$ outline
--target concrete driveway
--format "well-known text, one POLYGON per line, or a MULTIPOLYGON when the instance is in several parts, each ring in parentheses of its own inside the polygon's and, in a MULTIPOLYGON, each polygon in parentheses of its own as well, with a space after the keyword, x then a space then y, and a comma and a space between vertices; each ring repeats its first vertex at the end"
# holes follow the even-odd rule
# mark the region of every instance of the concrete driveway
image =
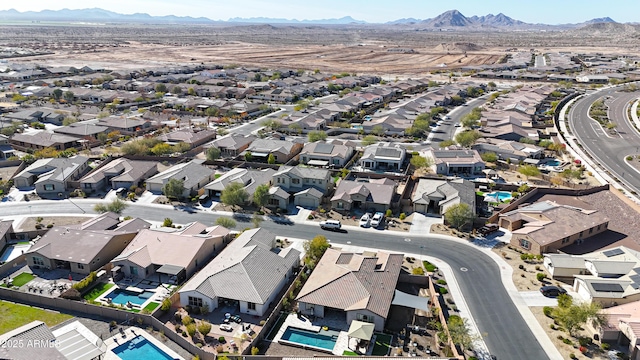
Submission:
POLYGON ((534 291, 523 291, 519 292, 520 295, 526 304, 526 305, 530 307, 553 306, 558 306, 557 298, 552 298, 546 297, 542 295, 539 290, 534 291))
POLYGON ((430 233, 431 226, 434 224, 443 224, 443 218, 434 216, 427 216, 423 214, 415 212, 412 217, 412 224, 410 228, 409 233, 414 234, 426 234, 430 233))

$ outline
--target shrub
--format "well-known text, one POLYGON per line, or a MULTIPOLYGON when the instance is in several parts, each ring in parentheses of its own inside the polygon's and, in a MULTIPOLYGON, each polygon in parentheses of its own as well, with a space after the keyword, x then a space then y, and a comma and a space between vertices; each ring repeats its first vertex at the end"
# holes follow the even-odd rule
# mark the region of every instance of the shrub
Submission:
POLYGON ((414 267, 412 270, 412 274, 415 275, 424 275, 424 271, 422 267, 414 267))
POLYGON ((385 213, 386 218, 387 217, 391 217, 392 215, 392 211, 391 209, 387 209, 385 213))
POLYGON ((525 268, 523 264, 519 264, 518 268, 521 270, 525 270, 525 268))
POLYGON ((427 272, 435 272, 437 269, 437 267, 431 263, 427 261, 423 261, 423 265, 427 272))
POLYGON ((404 221, 406 219, 406 215, 405 213, 401 213, 399 216, 399 220, 404 221))
POLYGON ((197 327, 198 332, 199 332, 203 335, 207 335, 211 330, 212 326, 208 321, 202 321, 197 327))
POLYGON ((437 279, 437 284, 442 285, 447 285, 447 282, 443 279, 439 279, 438 281, 437 279))
POLYGON ((553 308, 549 306, 545 306, 544 308, 543 306, 543 311, 544 315, 550 318, 553 318, 552 313, 553 315, 553 308))
POLYGON ((550 324, 550 326, 549 326, 551 330, 556 330, 557 329, 555 325, 554 324, 550 324))
POLYGON ((86 277, 77 283, 72 286, 76 290, 81 293, 85 290, 89 288, 94 284, 97 279, 97 275, 95 271, 93 271, 86 277))
POLYGON ((526 254, 522 254, 521 253, 520 258, 523 261, 527 261, 528 259, 528 255, 526 254))
POLYGON ((442 287, 440 287, 438 291, 439 291, 439 293, 443 295, 448 293, 448 290, 446 288, 442 287))
POLYGON ((570 359, 576 359, 576 355, 574 353, 570 353, 569 356, 570 359))
POLYGON ((175 321, 181 323, 182 321, 182 314, 180 312, 176 311, 174 315, 174 317, 175 321))
POLYGON ((219 342, 223 344, 226 343, 226 340, 224 336, 220 336, 218 339, 219 342))
POLYGON ((251 348, 251 355, 258 355, 260 351, 259 348, 254 346, 254 347, 251 348))
POLYGON ((562 340, 563 342, 564 343, 568 345, 572 345, 573 343, 570 339, 566 338, 562 340))
POLYGON ((558 335, 557 338, 557 339, 562 341, 563 339, 564 341, 564 337, 562 335, 558 335))
POLYGON ((592 344, 593 340, 589 337, 580 337, 579 339, 578 337, 579 344, 582 346, 587 346, 591 344, 592 344))
POLYGON ((539 272, 541 273, 537 273, 536 276, 537 280, 541 282, 546 278, 546 274, 539 272))
POLYGON ((182 324, 186 326, 187 325, 191 324, 193 321, 193 319, 189 316, 187 315, 182 318, 182 324))
POLYGON ((166 311, 170 310, 171 306, 172 306, 172 302, 171 302, 170 298, 167 298, 163 300, 161 304, 161 310, 166 312, 166 311))
POLYGON ((192 323, 191 323, 187 325, 186 328, 188 334, 193 337, 195 335, 196 331, 196 325, 192 323))
POLYGON ((183 330, 181 334, 182 334, 183 337, 187 337, 188 336, 187 332, 183 330))
POLYGON ((608 343, 602 343, 600 347, 601 347, 602 350, 608 351, 610 348, 610 344, 608 343))
POLYGON ((535 268, 536 271, 542 271, 541 267, 538 265, 536 265, 535 268))

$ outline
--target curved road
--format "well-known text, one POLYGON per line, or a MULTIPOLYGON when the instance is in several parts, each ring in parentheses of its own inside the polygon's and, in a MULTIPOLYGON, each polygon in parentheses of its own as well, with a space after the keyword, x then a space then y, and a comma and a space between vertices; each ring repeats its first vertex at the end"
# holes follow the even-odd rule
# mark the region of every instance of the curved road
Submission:
POLYGON ((640 92, 618 92, 618 87, 605 90, 594 92, 576 101, 569 112, 568 116, 570 129, 583 147, 599 164, 610 172, 613 176, 636 192, 640 194, 640 173, 625 162, 626 156, 640 154, 640 134, 632 125, 627 112, 633 100, 640 96, 640 92), (611 135, 599 124, 588 117, 590 105, 601 97, 610 97, 606 102, 609 106, 609 119, 615 124, 618 135, 611 135))
MULTIPOLYGON (((436 257, 450 265, 480 332, 485 335, 484 340, 489 350, 500 359, 518 358, 524 360, 535 360, 548 359, 547 355, 522 317, 502 284, 498 265, 489 257, 470 246, 451 241, 431 237, 411 235, 411 241, 405 241, 406 236, 395 235, 382 231, 373 237, 371 230, 329 233, 322 231, 317 226, 301 224, 279 224, 270 220, 264 220, 261 226, 281 236, 309 239, 321 233, 336 243, 350 244, 356 246, 369 247, 416 254, 421 253, 436 257), (463 267, 468 270, 462 272, 463 267)), ((93 212, 92 207, 98 201, 84 200, 67 201, 69 200, 7 203, 0 204, 0 213, 4 215, 55 214, 93 212)), ((137 204, 133 203, 122 214, 157 221, 161 221, 169 215, 175 223, 185 223, 195 221, 211 224, 220 216, 213 213, 199 212, 172 211, 160 206, 137 204)), ((242 228, 244 223, 240 222, 237 228, 242 228)), ((247 217, 247 227, 251 223, 247 217)))
POLYGON ((444 141, 453 139, 456 131, 455 124, 460 124, 463 117, 468 114, 471 113, 474 108, 484 105, 488 100, 488 98, 491 92, 480 97, 471 100, 463 106, 458 106, 446 115, 450 117, 450 120, 446 120, 433 131, 433 137, 430 139, 431 143, 436 144, 444 141))

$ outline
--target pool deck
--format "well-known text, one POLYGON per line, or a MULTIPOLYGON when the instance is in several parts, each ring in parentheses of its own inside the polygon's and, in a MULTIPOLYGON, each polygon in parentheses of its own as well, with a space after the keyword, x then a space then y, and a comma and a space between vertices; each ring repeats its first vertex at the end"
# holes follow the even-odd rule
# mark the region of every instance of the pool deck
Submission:
MULTIPOLYGON (((332 324, 333 321, 329 319, 319 319, 318 323, 323 325, 314 325, 311 320, 304 316, 298 317, 297 314, 289 314, 283 324, 278 331, 273 340, 274 342, 286 345, 288 343, 284 341, 280 342, 284 333, 288 327, 292 327, 306 330, 314 332, 319 332, 323 326, 327 326, 332 329, 344 328, 345 323, 336 324, 332 324)), ((346 331, 339 331, 339 334, 332 352, 334 355, 341 356, 345 350, 354 351, 357 341, 356 339, 351 339, 351 342, 346 331)), ((305 349, 327 352, 326 350, 322 350, 314 347, 305 347, 305 349)), ((374 346, 370 346, 365 355, 370 355, 374 346)))
POLYGON ((185 359, 156 339, 144 330, 137 327, 130 327, 124 330, 125 335, 124 337, 119 333, 103 341, 107 347, 107 351, 104 357, 104 360, 120 360, 121 358, 115 354, 112 350, 128 341, 129 341, 138 336, 142 336, 151 343, 153 344, 165 353, 174 359, 185 360, 185 359))
POLYGON ((0 261, 4 262, 8 262, 16 258, 24 253, 29 250, 32 244, 10 244, 0 256, 0 261))
MULTIPOLYGON (((150 303, 153 302, 160 302, 170 294, 169 290, 162 286, 158 286, 154 288, 150 287, 146 288, 138 288, 141 292, 144 291, 154 292, 154 294, 152 295, 140 305, 132 304, 132 307, 136 309, 142 309, 150 303)), ((118 289, 122 290, 126 290, 132 286, 126 285, 116 283, 113 287, 106 292, 101 295, 95 300, 107 305, 111 303, 106 299, 112 297, 110 294, 118 289)), ((126 306, 126 304, 115 304, 118 305, 126 306)))

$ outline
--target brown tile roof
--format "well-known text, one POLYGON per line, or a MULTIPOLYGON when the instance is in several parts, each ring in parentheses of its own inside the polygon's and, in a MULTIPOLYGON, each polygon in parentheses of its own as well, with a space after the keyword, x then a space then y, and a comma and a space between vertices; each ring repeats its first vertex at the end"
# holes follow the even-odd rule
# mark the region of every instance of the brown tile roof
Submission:
POLYGON ((391 254, 379 252, 376 257, 369 257, 361 254, 345 253, 332 249, 328 249, 316 267, 297 297, 298 301, 349 311, 353 310, 366 309, 386 319, 393 298, 403 259, 402 254, 391 254))

